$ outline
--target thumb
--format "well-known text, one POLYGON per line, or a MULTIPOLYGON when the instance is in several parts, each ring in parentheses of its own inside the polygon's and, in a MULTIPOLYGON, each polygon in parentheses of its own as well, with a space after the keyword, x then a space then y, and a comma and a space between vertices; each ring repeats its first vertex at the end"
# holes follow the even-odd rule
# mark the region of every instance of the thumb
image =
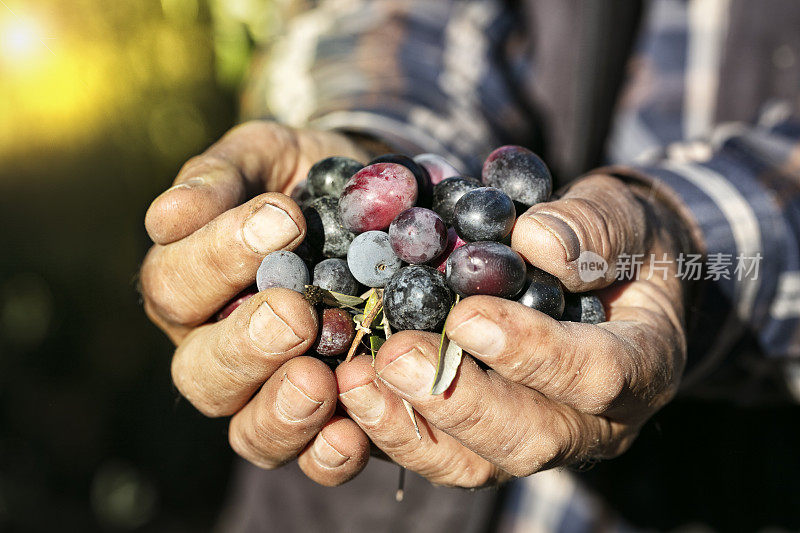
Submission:
POLYGON ((145 219, 145 226, 150 237, 157 244, 168 244, 186 237, 224 212, 263 192, 286 192, 305 176, 314 161, 333 155, 344 155, 364 160, 365 155, 352 140, 342 134, 324 131, 296 130, 270 121, 250 121, 233 128, 202 154, 189 160, 180 171, 172 187, 156 198, 149 207, 145 219))
POLYGON ((621 181, 608 175, 589 176, 576 183, 558 200, 533 206, 517 220, 511 239, 512 247, 521 254, 533 265, 558 277, 569 291, 580 292, 604 287, 615 281, 619 256, 623 254, 643 254, 648 248, 650 237, 648 210, 644 201, 639 198, 621 181))

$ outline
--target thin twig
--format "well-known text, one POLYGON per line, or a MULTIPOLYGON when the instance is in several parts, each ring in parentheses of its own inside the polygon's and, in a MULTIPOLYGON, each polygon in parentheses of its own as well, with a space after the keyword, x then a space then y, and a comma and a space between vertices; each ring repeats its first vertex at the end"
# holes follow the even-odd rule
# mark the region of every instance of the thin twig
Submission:
POLYGON ((397 502, 401 502, 404 497, 404 493, 405 477, 406 469, 400 465, 399 470, 398 488, 395 496, 397 502))
POLYGON ((360 325, 357 329, 356 335, 348 352, 345 362, 350 361, 356 353, 359 344, 364 336, 368 331, 373 321, 382 308, 382 289, 373 289, 378 296, 378 300, 373 308, 364 317, 360 325))

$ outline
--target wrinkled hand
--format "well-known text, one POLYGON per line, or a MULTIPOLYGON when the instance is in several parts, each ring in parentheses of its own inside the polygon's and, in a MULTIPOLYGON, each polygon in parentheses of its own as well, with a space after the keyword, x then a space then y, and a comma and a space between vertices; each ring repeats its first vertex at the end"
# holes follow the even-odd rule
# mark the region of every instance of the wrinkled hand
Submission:
POLYGON ((436 334, 410 331, 394 335, 381 347, 373 369, 370 358, 362 357, 341 365, 336 371, 341 403, 376 445, 397 462, 439 484, 473 487, 499 482, 511 476, 525 476, 546 468, 619 455, 630 446, 643 423, 674 396, 685 364, 684 287, 675 274, 676 264, 672 260, 666 273, 642 270, 637 280, 611 283, 615 278, 614 261, 621 254, 667 254, 671 258, 681 251, 676 236, 687 233, 663 207, 647 198, 647 191, 637 191, 613 177, 593 176, 576 183, 561 199, 535 206, 517 220, 511 243, 529 262, 559 277, 574 292, 607 287, 600 294, 607 310, 608 322, 596 325, 558 321, 514 302, 485 296, 470 297, 457 304, 445 325, 449 338, 468 352, 450 389, 444 395, 431 396, 439 340, 436 334), (604 278, 587 283, 580 279, 575 259, 587 249, 600 254, 612 267, 604 278), (422 439, 418 440, 400 398, 409 400, 421 417, 422 439))
POLYGON ((305 237, 306 225, 299 206, 283 193, 304 177, 313 162, 331 155, 348 155, 361 160, 367 157, 349 138, 333 133, 294 130, 261 120, 236 127, 205 152, 185 164, 172 187, 153 201, 146 215, 145 226, 154 243, 141 268, 141 286, 146 314, 178 345, 172 363, 172 377, 177 388, 195 407, 208 416, 232 415, 229 431, 230 444, 238 454, 260 467, 273 468, 297 457, 307 475, 321 484, 337 484, 353 476, 367 460, 370 446, 362 431, 349 419, 333 416, 337 402, 337 385, 331 369, 317 359, 302 356, 316 339, 318 324, 316 312, 299 293, 285 289, 272 289, 256 294, 219 323, 208 323, 209 318, 234 296, 254 282, 256 271, 264 255, 276 250, 293 250, 305 237))

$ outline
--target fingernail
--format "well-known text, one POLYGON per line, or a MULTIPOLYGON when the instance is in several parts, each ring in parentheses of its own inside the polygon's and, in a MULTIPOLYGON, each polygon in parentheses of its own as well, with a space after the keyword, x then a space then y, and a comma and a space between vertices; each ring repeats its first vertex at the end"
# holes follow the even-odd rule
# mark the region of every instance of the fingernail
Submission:
POLYGON ((366 384, 352 389, 339 395, 345 405, 352 416, 366 423, 373 423, 379 421, 383 414, 385 409, 385 400, 383 396, 380 392, 375 382, 371 382, 366 384))
POLYGON ((426 360, 416 348, 398 357, 387 365, 378 373, 379 377, 402 392, 411 396, 419 397, 429 394, 435 377, 435 369, 430 362, 426 360))
POLYGON ((565 221, 558 217, 544 213, 536 213, 530 216, 560 241, 565 251, 567 261, 573 261, 579 257, 580 251, 580 243, 576 233, 565 221))
POLYGON ((311 448, 311 452, 318 463, 327 468, 336 468, 341 466, 350 458, 334 448, 324 437, 322 433, 319 433, 311 448))
POLYGON ((205 178, 201 177, 193 177, 179 184, 173 186, 168 189, 167 192, 172 190, 179 189, 187 189, 200 186, 205 184, 205 178))
POLYGON ((249 334, 252 340, 265 352, 269 354, 276 354, 283 353, 299 345, 303 340, 295 334, 288 324, 277 315, 268 303, 264 301, 251 316, 249 327, 249 334))
POLYGON ((463 322, 448 332, 448 337, 465 350, 480 357, 489 358, 499 355, 505 347, 505 335, 499 326, 494 322, 482 315, 478 315, 463 322))
POLYGON ((286 420, 294 422, 304 420, 310 416, 321 406, 323 402, 315 401, 307 395, 291 381, 288 377, 284 377, 284 380, 277 393, 276 406, 278 411, 286 420))
POLYGON ((264 254, 281 249, 297 238, 300 234, 299 228, 292 218, 283 210, 271 204, 264 204, 243 223, 243 238, 247 245, 255 252, 264 254))

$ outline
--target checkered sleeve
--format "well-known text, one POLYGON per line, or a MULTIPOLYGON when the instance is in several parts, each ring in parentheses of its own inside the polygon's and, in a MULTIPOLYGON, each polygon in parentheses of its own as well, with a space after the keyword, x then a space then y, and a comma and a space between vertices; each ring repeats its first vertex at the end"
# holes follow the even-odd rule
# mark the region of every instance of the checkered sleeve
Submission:
POLYGON ((702 237, 704 256, 702 273, 685 267, 681 275, 701 280, 702 295, 694 312, 697 320, 690 342, 689 366, 685 380, 687 388, 723 387, 719 378, 724 375, 728 382, 726 395, 730 396, 730 380, 738 377, 737 398, 763 397, 774 377, 785 380, 789 392, 800 398, 800 225, 800 119, 787 111, 782 113, 767 113, 758 125, 725 124, 717 127, 708 142, 675 143, 621 172, 650 182, 654 193, 682 207, 685 216, 702 237))
POLYGON ((433 152, 445 156, 464 172, 475 172, 491 149, 509 141, 529 138, 530 121, 516 99, 509 79, 508 40, 516 23, 501 0, 322 0, 289 19, 283 32, 256 66, 243 102, 245 118, 268 116, 291 125, 340 130, 370 135, 405 153, 433 152))

